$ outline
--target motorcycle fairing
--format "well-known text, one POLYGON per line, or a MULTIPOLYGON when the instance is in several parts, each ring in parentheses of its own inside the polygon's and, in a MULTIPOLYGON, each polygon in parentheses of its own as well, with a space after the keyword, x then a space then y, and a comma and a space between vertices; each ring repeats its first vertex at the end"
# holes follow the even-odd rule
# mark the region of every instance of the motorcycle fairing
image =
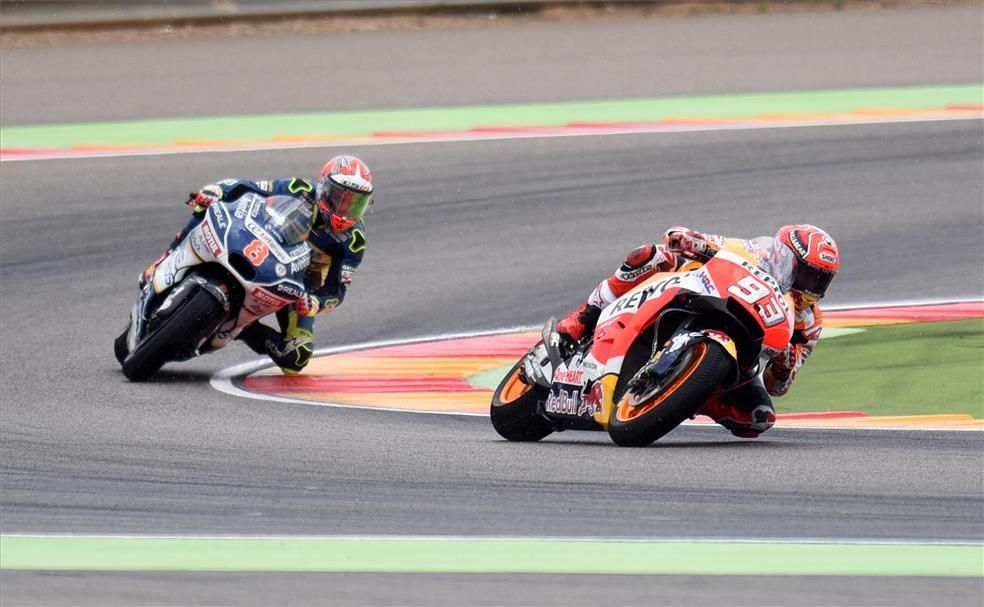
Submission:
MULTIPOLYGON (((607 427, 615 390, 625 357, 635 341, 646 331, 652 329, 663 311, 680 295, 696 295, 725 301, 733 299, 765 325, 763 346, 770 351, 777 351, 786 347, 792 335, 794 319, 789 307, 788 297, 781 296, 777 281, 754 264, 755 259, 737 240, 729 239, 724 248, 703 266, 687 272, 658 273, 621 297, 603 310, 598 322, 588 357, 598 363, 597 384, 601 386, 602 411, 593 416, 596 422, 607 427), (749 274, 764 284, 763 299, 769 299, 764 303, 741 301, 741 295, 748 292, 736 287, 749 274)), ((704 331, 705 338, 715 340, 737 359, 737 350, 730 337, 717 331, 704 331)), ((689 297, 682 297, 678 300, 682 303, 689 297)))
POLYGON ((128 339, 131 349, 143 336, 146 316, 144 312, 149 301, 180 283, 192 269, 205 264, 218 264, 239 281, 243 289, 242 305, 235 316, 224 319, 208 344, 213 348, 223 348, 248 325, 302 297, 305 292, 303 277, 310 260, 310 247, 305 241, 292 245, 283 244, 258 222, 267 199, 255 194, 246 194, 233 204, 220 202, 210 205, 205 217, 157 267, 150 283, 150 292, 142 295, 131 317, 142 320, 128 339), (254 242, 260 251, 266 248, 267 254, 250 256, 244 253, 254 242))

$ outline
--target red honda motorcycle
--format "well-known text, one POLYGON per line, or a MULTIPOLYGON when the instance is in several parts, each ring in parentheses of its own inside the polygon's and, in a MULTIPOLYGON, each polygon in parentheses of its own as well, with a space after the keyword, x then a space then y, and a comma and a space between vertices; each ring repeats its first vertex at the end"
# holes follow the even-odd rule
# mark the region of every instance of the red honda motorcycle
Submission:
POLYGON ((565 352, 553 318, 542 330, 542 340, 509 371, 493 395, 490 412, 492 425, 501 436, 512 441, 537 441, 561 429, 607 431, 614 442, 622 446, 647 446, 696 414, 704 401, 755 376, 772 356, 786 348, 793 334, 794 315, 775 278, 756 266, 754 257, 736 240, 730 240, 708 261, 679 271, 657 274, 603 309, 594 333, 565 352))

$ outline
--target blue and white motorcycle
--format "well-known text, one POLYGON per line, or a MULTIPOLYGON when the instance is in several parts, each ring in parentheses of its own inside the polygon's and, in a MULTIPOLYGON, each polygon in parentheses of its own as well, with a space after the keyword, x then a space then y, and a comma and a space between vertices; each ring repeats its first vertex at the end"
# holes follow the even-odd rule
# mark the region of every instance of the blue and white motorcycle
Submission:
POLYGON ((132 381, 142 381, 153 375, 167 362, 185 360, 224 347, 249 325, 301 298, 305 292, 303 277, 310 260, 311 250, 306 240, 313 225, 313 210, 309 204, 288 196, 265 196, 249 193, 232 202, 210 204, 205 218, 158 264, 132 308, 128 327, 115 341, 114 350, 125 376, 132 381))

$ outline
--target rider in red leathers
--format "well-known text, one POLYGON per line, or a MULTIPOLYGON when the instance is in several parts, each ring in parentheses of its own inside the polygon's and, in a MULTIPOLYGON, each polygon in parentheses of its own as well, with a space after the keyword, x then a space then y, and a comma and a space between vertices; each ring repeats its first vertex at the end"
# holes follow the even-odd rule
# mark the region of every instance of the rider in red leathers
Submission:
MULTIPOLYGON (((788 391, 796 374, 813 351, 822 330, 822 312, 817 303, 822 298, 839 268, 839 252, 836 244, 826 232, 812 225, 789 225, 781 227, 774 237, 762 237, 738 241, 758 259, 758 265, 777 279, 783 291, 791 293, 795 310, 794 334, 790 344, 784 351, 776 353, 761 374, 731 390, 705 401, 699 413, 710 417, 739 437, 753 438, 772 427, 775 421, 775 412, 770 396, 782 396, 788 391)), ((583 304, 559 322, 557 328, 563 339, 572 345, 593 332, 602 309, 656 273, 675 271, 690 261, 705 262, 724 246, 726 238, 675 226, 664 234, 664 244, 644 245, 630 252, 625 261, 613 275, 599 283, 583 304)))

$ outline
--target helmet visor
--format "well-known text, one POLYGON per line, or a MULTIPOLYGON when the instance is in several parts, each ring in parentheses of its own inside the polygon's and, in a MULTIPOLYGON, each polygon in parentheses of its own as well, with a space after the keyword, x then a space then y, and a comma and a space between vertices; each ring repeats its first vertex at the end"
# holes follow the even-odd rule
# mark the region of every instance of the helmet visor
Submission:
POLYGON ((819 299, 823 297, 834 277, 833 273, 813 267, 801 260, 796 266, 793 282, 792 289, 798 291, 808 294, 819 299))
POLYGON ((361 218, 372 203, 372 192, 367 192, 355 190, 337 182, 333 179, 328 179, 326 189, 322 192, 319 201, 324 210, 343 219, 355 220, 361 218))

